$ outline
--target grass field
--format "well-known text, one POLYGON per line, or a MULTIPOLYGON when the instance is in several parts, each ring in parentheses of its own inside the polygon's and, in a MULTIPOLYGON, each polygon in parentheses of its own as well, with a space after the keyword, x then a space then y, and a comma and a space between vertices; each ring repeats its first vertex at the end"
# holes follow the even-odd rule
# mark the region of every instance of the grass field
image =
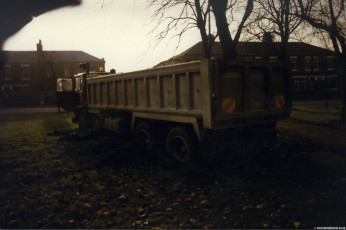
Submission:
POLYGON ((318 125, 337 125, 339 120, 340 120, 340 107, 341 106, 333 104, 335 105, 326 106, 322 103, 318 105, 294 105, 290 116, 291 118, 296 119, 301 121, 318 125))
MULTIPOLYGON (((58 177, 51 174, 61 175, 65 175, 70 171, 67 160, 60 156, 65 153, 63 147, 59 145, 58 136, 46 135, 57 130, 70 130, 77 127, 71 122, 71 114, 45 113, 41 114, 2 114, 0 117, 0 127, 1 125, 0 140, 1 183, 0 198, 2 221, 5 215, 10 218, 8 221, 9 226, 21 228, 39 226, 38 223, 44 221, 43 215, 47 215, 44 207, 48 198, 52 202, 59 202, 53 200, 56 194, 50 194, 49 189, 56 184, 58 177), (40 210, 42 217, 41 221, 37 212, 30 212, 30 210, 40 210), (20 222, 24 219, 30 222, 20 222), (38 215, 37 218, 31 215, 38 215)), ((5 224, 1 222, 1 228, 5 224)), ((54 193, 59 193, 55 190, 54 193)))
MULTIPOLYGON (((146 155, 136 149, 132 140, 126 137, 107 133, 101 133, 97 135, 80 135, 75 132, 77 126, 71 122, 72 113, 21 114, 0 114, 0 228, 194 228, 311 228, 315 226, 342 226, 346 224, 343 213, 346 202, 343 195, 346 187, 344 166, 346 159, 341 153, 344 146, 329 146, 329 142, 318 140, 318 146, 301 135, 302 127, 306 133, 312 134, 320 132, 333 131, 335 110, 303 107, 296 107, 292 114, 293 119, 280 125, 280 136, 289 137, 289 142, 280 140, 281 144, 257 157, 235 161, 217 161, 203 166, 181 167, 161 162, 156 157, 146 155), (328 114, 322 120, 314 119, 321 112, 328 114), (319 122, 323 123, 323 127, 315 126, 319 122)), ((339 138, 343 138, 339 133, 335 133, 339 138)))

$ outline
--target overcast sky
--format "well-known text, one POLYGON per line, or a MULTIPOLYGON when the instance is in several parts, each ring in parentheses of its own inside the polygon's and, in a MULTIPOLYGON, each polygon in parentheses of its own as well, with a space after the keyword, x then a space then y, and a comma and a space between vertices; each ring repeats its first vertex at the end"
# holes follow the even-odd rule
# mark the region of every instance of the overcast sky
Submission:
POLYGON ((20 31, 6 41, 3 47, 4 50, 36 50, 36 44, 41 38, 44 50, 79 50, 84 51, 98 58, 105 58, 106 64, 106 70, 114 68, 119 72, 126 72, 143 69, 150 68, 156 64, 178 54, 201 40, 198 30, 192 31, 185 36, 178 49, 176 49, 177 44, 176 40, 170 41, 167 39, 155 48, 150 46, 153 42, 153 37, 150 32, 156 23, 150 23, 151 19, 152 11, 147 9, 147 0, 84 0, 80 6, 62 8, 54 11, 48 12, 35 18, 20 31))

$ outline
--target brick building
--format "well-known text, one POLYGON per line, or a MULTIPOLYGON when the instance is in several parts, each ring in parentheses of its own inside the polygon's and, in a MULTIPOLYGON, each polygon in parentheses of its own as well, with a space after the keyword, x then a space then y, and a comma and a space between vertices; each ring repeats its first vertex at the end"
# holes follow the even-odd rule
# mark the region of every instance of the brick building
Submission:
POLYGON ((95 71, 104 70, 105 66, 105 61, 95 57, 82 51, 44 51, 40 40, 35 51, 0 51, 0 106, 17 106, 40 105, 53 105, 56 101, 55 95, 56 87, 56 78, 61 77, 71 77, 76 73, 80 72, 79 65, 82 62, 89 62, 91 71, 95 71))

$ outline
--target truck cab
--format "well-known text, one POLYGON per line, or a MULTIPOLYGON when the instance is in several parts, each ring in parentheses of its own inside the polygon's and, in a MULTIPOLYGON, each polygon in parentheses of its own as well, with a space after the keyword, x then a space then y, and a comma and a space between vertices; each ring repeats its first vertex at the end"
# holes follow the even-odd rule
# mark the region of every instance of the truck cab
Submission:
MULTIPOLYGON (((78 73, 71 77, 57 78, 57 90, 56 88, 57 96, 57 105, 62 108, 66 111, 73 111, 81 104, 82 100, 83 86, 82 88, 83 75, 87 74, 85 73, 78 73)), ((111 74, 108 72, 90 72, 87 77, 93 77, 97 76, 111 74)))

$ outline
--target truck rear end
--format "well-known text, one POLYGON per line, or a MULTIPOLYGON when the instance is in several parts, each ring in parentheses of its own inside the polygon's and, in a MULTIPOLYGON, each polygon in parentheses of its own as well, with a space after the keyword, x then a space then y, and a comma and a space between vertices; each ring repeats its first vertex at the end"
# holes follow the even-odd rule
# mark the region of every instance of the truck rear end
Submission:
POLYGON ((287 70, 282 63, 262 62, 257 62, 249 63, 238 61, 230 61, 218 60, 214 71, 213 82, 214 86, 213 95, 214 95, 213 102, 215 110, 212 114, 212 129, 218 130, 238 126, 246 126, 256 124, 261 124, 271 122, 275 122, 279 119, 288 117, 291 108, 289 86, 290 85, 287 70))

